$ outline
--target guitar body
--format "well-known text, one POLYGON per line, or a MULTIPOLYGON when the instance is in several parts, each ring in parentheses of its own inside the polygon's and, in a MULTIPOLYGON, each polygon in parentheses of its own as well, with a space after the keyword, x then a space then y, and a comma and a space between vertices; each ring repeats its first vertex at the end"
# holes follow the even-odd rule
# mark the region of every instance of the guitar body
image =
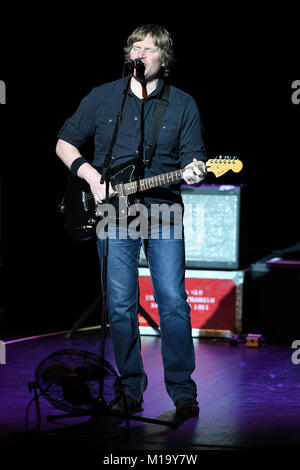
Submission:
MULTIPOLYGON (((71 237, 77 241, 83 241, 95 236, 97 223, 105 216, 101 210, 101 204, 97 204, 92 196, 89 184, 83 179, 76 176, 71 173, 68 179, 64 198, 60 206, 61 211, 65 217, 65 227, 71 237)), ((135 160, 129 163, 124 164, 113 169, 110 181, 113 188, 117 187, 121 188, 124 183, 130 183, 138 179, 139 173, 139 162, 135 160)), ((130 207, 135 201, 135 195, 119 195, 110 198, 109 203, 114 207, 117 221, 130 215, 130 207)))

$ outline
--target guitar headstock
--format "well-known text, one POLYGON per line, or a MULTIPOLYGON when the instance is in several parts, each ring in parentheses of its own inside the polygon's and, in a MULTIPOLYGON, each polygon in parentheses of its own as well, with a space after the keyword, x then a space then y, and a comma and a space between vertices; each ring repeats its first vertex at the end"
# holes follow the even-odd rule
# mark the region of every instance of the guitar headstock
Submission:
POLYGON ((225 157, 220 156, 218 157, 210 158, 206 163, 206 168, 208 172, 212 172, 214 173, 216 177, 218 177, 224 174, 228 171, 231 170, 236 173, 240 172, 241 171, 243 167, 243 163, 236 157, 225 156, 225 157))

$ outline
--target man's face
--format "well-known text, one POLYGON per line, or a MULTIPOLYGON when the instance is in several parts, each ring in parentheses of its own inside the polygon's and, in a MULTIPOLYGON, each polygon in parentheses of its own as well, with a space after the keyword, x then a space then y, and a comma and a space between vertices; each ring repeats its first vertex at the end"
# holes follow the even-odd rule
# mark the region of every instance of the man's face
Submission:
POLYGON ((130 53, 130 60, 139 59, 143 62, 145 66, 145 70, 144 75, 146 80, 150 81, 157 77, 160 70, 163 65, 161 54, 161 50, 154 44, 152 37, 148 34, 144 40, 133 43, 130 53))

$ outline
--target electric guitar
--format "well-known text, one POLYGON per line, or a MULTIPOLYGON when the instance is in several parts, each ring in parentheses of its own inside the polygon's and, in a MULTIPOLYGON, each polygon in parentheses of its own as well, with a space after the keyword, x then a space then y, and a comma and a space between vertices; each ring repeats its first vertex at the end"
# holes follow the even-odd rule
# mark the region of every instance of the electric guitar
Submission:
MULTIPOLYGON (((97 224, 104 216, 103 205, 96 202, 88 184, 86 181, 70 173, 64 197, 62 202, 58 207, 59 211, 63 213, 65 217, 65 227, 72 238, 78 241, 82 241, 96 236, 96 228, 97 224)), ((110 182, 114 190, 117 194, 109 199, 109 204, 113 205, 115 209, 116 219, 130 217, 130 208, 134 201, 134 195, 140 192, 170 183, 178 181, 182 179, 184 169, 179 169, 166 173, 141 179, 138 179, 139 169, 139 164, 138 160, 134 160, 123 165, 111 170, 110 182)), ((210 158, 206 163, 206 172, 212 172, 217 178, 231 170, 236 173, 240 172, 243 167, 243 163, 235 157, 220 157, 210 158)))

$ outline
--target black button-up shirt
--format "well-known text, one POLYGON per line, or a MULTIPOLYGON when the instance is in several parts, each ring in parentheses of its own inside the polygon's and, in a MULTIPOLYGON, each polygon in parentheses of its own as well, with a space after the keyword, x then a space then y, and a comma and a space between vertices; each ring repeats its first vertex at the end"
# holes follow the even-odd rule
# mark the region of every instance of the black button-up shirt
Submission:
MULTIPOLYGON (((201 122, 198 108, 194 99, 188 94, 170 85, 169 102, 158 137, 157 144, 150 166, 145 168, 143 177, 147 177, 169 172, 185 166, 195 158, 199 160, 206 160, 201 128, 201 122)), ((58 134, 59 138, 79 148, 89 139, 93 139, 94 145, 94 158, 92 164, 101 168, 109 149, 115 126, 117 116, 120 111, 122 92, 125 86, 125 80, 120 79, 94 88, 88 95, 84 97, 75 113, 67 120, 58 134)), ((144 140, 146 140, 149 130, 155 102, 159 95, 163 86, 163 80, 160 80, 156 89, 145 100, 140 99, 129 90, 127 94, 122 114, 122 118, 119 128, 117 139, 112 152, 113 156, 111 164, 112 168, 116 167, 140 156, 138 150, 141 139, 141 114, 142 102, 144 101, 144 140)), ((143 193, 145 203, 181 202, 180 189, 181 181, 167 184, 162 187, 148 190, 143 193)))

